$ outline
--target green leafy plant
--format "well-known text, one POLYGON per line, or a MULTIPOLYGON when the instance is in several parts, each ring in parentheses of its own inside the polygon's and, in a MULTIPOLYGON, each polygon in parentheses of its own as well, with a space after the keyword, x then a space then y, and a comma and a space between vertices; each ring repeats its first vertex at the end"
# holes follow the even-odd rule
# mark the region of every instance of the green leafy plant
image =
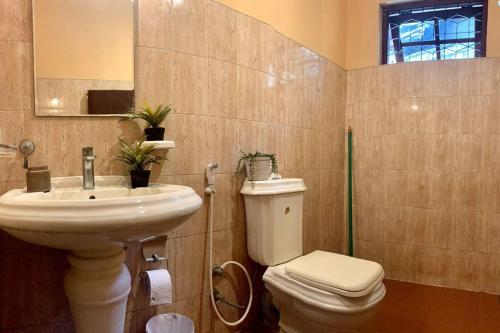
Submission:
POLYGON ((156 146, 155 144, 144 144, 144 139, 138 140, 129 145, 124 139, 120 139, 120 154, 114 159, 124 163, 129 166, 129 170, 144 171, 149 165, 154 164, 159 164, 157 157, 152 154, 156 146))
POLYGON ((249 163, 249 179, 253 179, 255 170, 253 162, 258 158, 266 158, 271 160, 271 172, 278 175, 279 170, 278 165, 275 154, 268 153, 264 153, 257 151, 253 153, 246 153, 240 150, 240 156, 235 173, 238 175, 246 161, 250 162, 249 163))
POLYGON ((170 105, 165 106, 161 105, 157 106, 155 110, 148 105, 146 105, 140 109, 138 113, 132 112, 128 113, 126 118, 123 120, 128 120, 139 119, 143 120, 148 124, 147 128, 155 128, 159 127, 159 126, 172 110, 170 105))

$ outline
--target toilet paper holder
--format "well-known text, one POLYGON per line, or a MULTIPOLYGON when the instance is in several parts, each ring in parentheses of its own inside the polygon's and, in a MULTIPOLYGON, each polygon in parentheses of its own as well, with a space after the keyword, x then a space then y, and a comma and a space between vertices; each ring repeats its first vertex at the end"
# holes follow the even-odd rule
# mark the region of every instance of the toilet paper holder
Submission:
POLYGON ((166 241, 168 237, 165 235, 161 235, 163 236, 154 236, 139 240, 139 244, 141 248, 141 251, 145 261, 149 263, 149 262, 156 263, 164 261, 167 261, 167 268, 168 266, 168 258, 166 257, 160 256, 156 253, 150 254, 152 255, 147 255, 144 250, 144 245, 149 242, 154 241, 166 241))

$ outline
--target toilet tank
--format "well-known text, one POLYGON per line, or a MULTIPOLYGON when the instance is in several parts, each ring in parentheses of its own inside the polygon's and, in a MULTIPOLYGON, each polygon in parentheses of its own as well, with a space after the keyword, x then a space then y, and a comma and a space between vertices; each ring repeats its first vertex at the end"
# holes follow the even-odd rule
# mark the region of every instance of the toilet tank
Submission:
POLYGON ((274 266, 288 261, 302 255, 302 226, 304 193, 306 189, 303 179, 289 178, 253 182, 245 181, 241 190, 244 197, 246 220, 248 253, 252 260, 264 266, 274 266))

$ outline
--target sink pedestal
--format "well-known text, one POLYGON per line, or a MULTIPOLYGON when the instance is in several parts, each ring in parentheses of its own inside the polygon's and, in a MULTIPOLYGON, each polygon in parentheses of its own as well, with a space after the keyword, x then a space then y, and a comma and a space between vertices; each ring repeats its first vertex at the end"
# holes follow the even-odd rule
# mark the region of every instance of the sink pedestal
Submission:
POLYGON ((66 273, 64 282, 66 295, 69 300, 76 333, 124 333, 126 309, 128 296, 131 289, 131 276, 124 262, 126 252, 121 248, 112 248, 112 249, 88 252, 80 251, 67 254, 70 267, 66 273))

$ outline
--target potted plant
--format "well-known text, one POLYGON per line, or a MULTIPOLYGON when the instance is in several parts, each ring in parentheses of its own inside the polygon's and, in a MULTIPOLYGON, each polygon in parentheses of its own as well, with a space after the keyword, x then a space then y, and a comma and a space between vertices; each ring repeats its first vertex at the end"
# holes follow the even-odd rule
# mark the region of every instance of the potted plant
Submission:
POLYGON ((252 182, 255 181, 259 181, 268 180, 272 173, 276 174, 279 172, 278 168, 278 164, 276 159, 275 154, 268 153, 264 153, 257 151, 254 153, 246 153, 241 151, 236 171, 238 174, 241 170, 243 162, 244 163, 246 170, 248 180, 252 182))
POLYGON ((144 140, 138 140, 130 144, 129 144, 122 139, 120 139, 120 155, 115 159, 128 165, 130 173, 132 188, 143 187, 148 187, 149 183, 149 179, 151 171, 146 168, 153 164, 159 164, 156 157, 152 153, 155 148, 156 144, 144 144, 144 140))
POLYGON ((145 121, 148 124, 144 131, 146 137, 146 141, 160 141, 164 139, 165 128, 159 126, 172 110, 170 105, 165 106, 159 105, 155 110, 148 105, 147 105, 140 109, 138 113, 132 112, 128 113, 126 120, 140 119, 145 121))

